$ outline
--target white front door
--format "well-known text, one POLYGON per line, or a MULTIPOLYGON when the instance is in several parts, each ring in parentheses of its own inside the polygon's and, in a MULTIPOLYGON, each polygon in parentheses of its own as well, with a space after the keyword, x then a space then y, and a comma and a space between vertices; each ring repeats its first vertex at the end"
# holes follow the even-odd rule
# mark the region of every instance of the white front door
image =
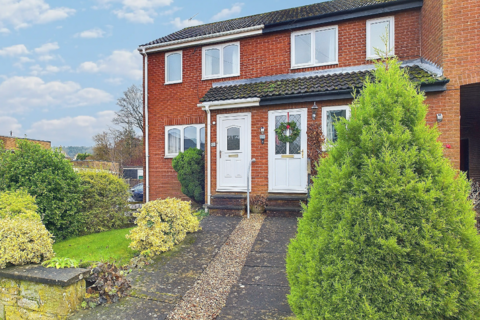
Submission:
POLYGON ((308 177, 307 170, 307 137, 306 133, 307 127, 307 109, 296 109, 290 110, 269 111, 269 118, 268 131, 269 137, 269 192, 292 192, 307 193, 307 181, 308 177), (282 122, 295 121, 300 131, 298 138, 293 143, 285 143, 280 141, 275 133, 275 129, 279 127, 282 122))
POLYGON ((251 116, 250 113, 239 114, 217 115, 217 140, 218 144, 217 151, 217 191, 246 191, 247 187, 247 171, 250 158, 251 138, 251 116))

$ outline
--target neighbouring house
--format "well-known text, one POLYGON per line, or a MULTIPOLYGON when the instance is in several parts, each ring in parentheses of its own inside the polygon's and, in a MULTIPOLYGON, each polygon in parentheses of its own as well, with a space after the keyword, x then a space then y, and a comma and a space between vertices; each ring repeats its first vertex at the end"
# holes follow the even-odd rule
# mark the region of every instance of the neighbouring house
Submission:
POLYGON ((25 138, 21 138, 9 136, 0 136, 0 141, 2 141, 4 146, 6 150, 16 150, 18 147, 17 140, 25 140, 38 144, 44 148, 47 149, 51 149, 51 142, 49 141, 31 139, 25 138))
POLYGON ((299 212, 298 202, 306 197, 308 184, 307 125, 314 122, 320 124, 327 140, 335 141, 336 135, 333 125, 336 117, 349 117, 353 88, 361 88, 364 79, 374 67, 373 63, 378 57, 374 48, 385 48, 380 35, 388 34, 388 50, 400 59, 412 78, 425 93, 429 110, 427 121, 429 125, 438 125, 446 156, 450 158, 454 166, 467 172, 470 178, 480 179, 480 7, 477 0, 335 0, 315 4, 187 28, 140 46, 144 61, 145 119, 145 155, 146 200, 170 197, 184 197, 171 161, 181 151, 194 147, 205 150, 206 170, 206 202, 214 214, 238 214, 244 211, 248 169, 252 158, 256 160, 251 167, 251 193, 268 196, 267 213, 299 212), (300 131, 295 141, 286 143, 274 132, 279 126, 293 120, 300 131))

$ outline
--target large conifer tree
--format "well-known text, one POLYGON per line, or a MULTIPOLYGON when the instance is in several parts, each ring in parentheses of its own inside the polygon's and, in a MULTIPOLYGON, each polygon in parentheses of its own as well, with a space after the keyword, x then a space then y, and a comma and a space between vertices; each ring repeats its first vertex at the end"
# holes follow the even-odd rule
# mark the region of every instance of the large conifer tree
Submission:
POLYGON ((467 199, 470 185, 465 176, 452 168, 450 161, 443 156, 443 146, 438 140, 438 128, 426 126, 427 107, 424 103, 425 97, 409 79, 406 70, 401 69, 397 60, 393 59, 378 63, 372 80, 367 80, 361 93, 351 105, 351 119, 337 122, 338 141, 329 150, 329 157, 320 160, 308 207, 299 223, 297 236, 290 244, 287 257, 287 271, 291 289, 288 302, 299 319, 409 319, 480 319, 480 239, 476 231, 472 203, 467 199))

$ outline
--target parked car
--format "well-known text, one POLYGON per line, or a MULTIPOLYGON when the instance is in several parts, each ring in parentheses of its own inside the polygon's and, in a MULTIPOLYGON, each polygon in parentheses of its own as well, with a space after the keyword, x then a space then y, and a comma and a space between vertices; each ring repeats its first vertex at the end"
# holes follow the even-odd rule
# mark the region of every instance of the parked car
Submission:
POLYGON ((131 189, 132 195, 133 200, 138 202, 143 201, 143 183, 139 183, 141 184, 138 184, 134 187, 131 189))

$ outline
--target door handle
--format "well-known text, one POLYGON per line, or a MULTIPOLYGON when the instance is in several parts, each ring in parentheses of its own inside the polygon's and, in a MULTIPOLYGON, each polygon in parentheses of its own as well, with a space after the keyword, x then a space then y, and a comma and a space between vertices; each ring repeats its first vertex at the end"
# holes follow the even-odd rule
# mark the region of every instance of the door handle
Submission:
POLYGON ((301 155, 302 153, 302 158, 304 158, 304 150, 302 148, 301 155))
POLYGON ((219 153, 219 157, 220 159, 222 155, 222 151, 220 149, 219 153))

